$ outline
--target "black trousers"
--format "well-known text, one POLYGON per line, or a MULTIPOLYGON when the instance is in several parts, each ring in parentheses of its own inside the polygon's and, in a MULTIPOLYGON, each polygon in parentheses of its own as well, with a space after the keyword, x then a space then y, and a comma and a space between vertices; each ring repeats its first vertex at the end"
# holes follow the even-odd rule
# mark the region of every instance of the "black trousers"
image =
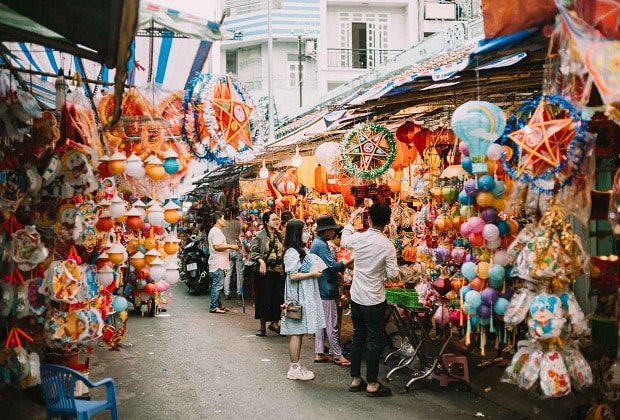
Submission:
POLYGON ((350 356, 352 377, 361 377, 361 363, 363 346, 367 343, 366 367, 366 382, 377 382, 380 359, 380 356, 384 346, 384 327, 386 307, 386 301, 379 304, 370 306, 361 305, 351 301, 351 311, 353 327, 354 328, 350 356))

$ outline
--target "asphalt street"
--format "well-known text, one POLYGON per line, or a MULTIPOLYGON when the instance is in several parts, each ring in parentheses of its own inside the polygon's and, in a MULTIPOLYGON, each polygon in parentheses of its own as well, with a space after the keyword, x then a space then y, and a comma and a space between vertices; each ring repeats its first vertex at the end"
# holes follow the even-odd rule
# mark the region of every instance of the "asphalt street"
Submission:
MULTIPOLYGON (((280 337, 269 331, 266 337, 254 336, 259 323, 254 320, 252 302, 247 302, 246 313, 242 312, 241 301, 225 301, 232 311, 223 315, 208 313, 209 296, 191 296, 185 293, 185 285, 180 283, 171 287, 172 297, 168 311, 153 318, 142 317, 136 312, 131 313, 123 346, 118 352, 109 351, 104 344, 97 344, 90 356, 90 378, 95 381, 107 376, 115 379, 119 419, 144 419, 155 420, 182 419, 187 420, 233 418, 279 419, 287 418, 302 419, 466 419, 477 418, 496 419, 518 419, 518 415, 462 388, 451 386, 442 389, 436 381, 424 380, 405 393, 401 393, 407 377, 397 377, 390 383, 394 396, 382 398, 369 398, 363 393, 348 393, 349 369, 331 364, 313 364, 314 336, 305 336, 302 351, 302 363, 315 372, 316 379, 304 382, 288 380, 285 375, 289 365, 287 337, 280 337)), ((20 394, 8 392, 3 395, 0 406, 10 418, 45 419, 45 407, 20 394)), ((385 375, 390 367, 382 365, 379 375, 385 375)), ((110 418, 106 415, 96 415, 96 419, 110 418)))

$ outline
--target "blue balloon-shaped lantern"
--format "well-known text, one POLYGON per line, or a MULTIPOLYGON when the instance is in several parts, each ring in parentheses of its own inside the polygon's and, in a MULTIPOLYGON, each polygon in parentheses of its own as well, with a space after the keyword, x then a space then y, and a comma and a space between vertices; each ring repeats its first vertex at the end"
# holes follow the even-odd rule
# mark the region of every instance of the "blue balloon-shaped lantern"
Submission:
POLYGON ((112 302, 112 307, 114 311, 118 313, 123 311, 127 308, 128 304, 127 299, 121 296, 117 296, 112 302))
POLYGON ((164 154, 164 158, 163 167, 166 173, 170 174, 174 174, 178 172, 180 166, 178 158, 178 154, 170 147, 164 154))
POLYGON ((487 172, 487 166, 485 161, 487 148, 502 135, 506 125, 506 120, 503 112, 497 105, 484 101, 468 101, 457 108, 453 114, 451 120, 452 130, 461 140, 467 144, 469 150, 472 163, 472 172, 475 174, 487 172))

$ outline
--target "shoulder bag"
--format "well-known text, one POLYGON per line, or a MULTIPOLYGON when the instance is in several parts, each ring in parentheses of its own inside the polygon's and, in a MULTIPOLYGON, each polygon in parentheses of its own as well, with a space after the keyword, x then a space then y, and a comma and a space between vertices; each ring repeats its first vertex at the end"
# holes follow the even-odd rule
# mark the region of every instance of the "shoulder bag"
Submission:
MULTIPOLYGON (((303 306, 299 302, 299 281, 295 281, 297 282, 297 300, 287 300, 282 306, 282 316, 291 319, 300 320, 302 319, 303 311, 303 306)), ((288 296, 287 288, 288 280, 285 284, 285 296, 288 296)), ((301 273, 301 266, 299 271, 301 273)))

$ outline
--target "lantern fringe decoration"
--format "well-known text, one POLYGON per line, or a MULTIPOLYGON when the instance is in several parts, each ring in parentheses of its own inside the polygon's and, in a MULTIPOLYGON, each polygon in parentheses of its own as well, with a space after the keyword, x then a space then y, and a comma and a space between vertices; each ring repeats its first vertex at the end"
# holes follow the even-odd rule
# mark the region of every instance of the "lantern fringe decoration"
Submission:
POLYGON ((350 176, 367 179, 377 178, 386 172, 390 167, 395 159, 396 151, 396 147, 394 139, 392 135, 384 126, 377 124, 369 124, 366 123, 354 126, 345 136, 340 144, 340 150, 343 168, 350 176), (373 167, 373 161, 384 161, 381 165, 373 167))
POLYGON ((255 111, 250 118, 250 128, 254 149, 245 145, 241 146, 238 151, 227 142, 217 119, 211 102, 216 85, 230 81, 231 85, 243 102, 256 109, 257 108, 247 90, 231 75, 216 76, 206 73, 198 75, 191 80, 187 87, 183 98, 182 109, 183 114, 181 128, 182 139, 188 144, 192 153, 197 159, 215 162, 219 165, 250 161, 259 153, 267 139, 264 120, 258 118, 255 111), (200 118, 199 110, 202 110, 202 116, 206 125, 208 136, 203 139, 197 123, 200 118))

